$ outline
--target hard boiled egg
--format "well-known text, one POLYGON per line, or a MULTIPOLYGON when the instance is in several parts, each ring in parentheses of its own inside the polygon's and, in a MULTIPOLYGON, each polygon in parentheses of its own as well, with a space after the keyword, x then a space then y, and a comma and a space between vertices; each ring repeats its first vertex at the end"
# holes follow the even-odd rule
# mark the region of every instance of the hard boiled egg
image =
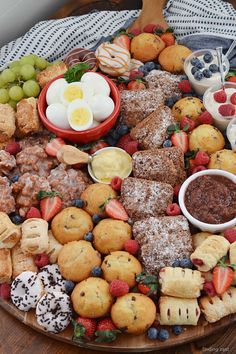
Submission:
POLYGON ((67 109, 67 115, 69 123, 72 129, 76 130, 77 131, 82 131, 91 128, 93 123, 93 115, 91 109, 88 104, 85 100, 78 99, 69 104, 69 105, 67 109))
POLYGON ((89 105, 92 111, 93 117, 96 121, 101 122, 105 120, 114 110, 115 105, 114 104, 113 100, 108 96, 101 95, 97 94, 98 95, 94 95, 89 101, 89 105))
POLYGON ((64 129, 70 129, 70 127, 67 116, 67 107, 60 103, 54 103, 50 105, 49 105, 46 110, 46 116, 49 121, 54 125, 59 128, 64 129))
POLYGON ((94 91, 94 94, 98 94, 108 96, 110 95, 110 87, 108 83, 103 76, 93 72, 88 72, 82 75, 81 82, 85 83, 92 87, 94 91))
POLYGON ((93 119, 93 123, 91 127, 92 128, 93 128, 97 127, 100 123, 98 121, 94 120, 93 119))
POLYGON ((64 88, 62 88, 60 97, 63 104, 67 105, 74 101, 75 100, 79 99, 84 100, 86 101, 92 97, 94 93, 92 87, 91 87, 85 83, 78 82, 74 82, 69 84, 64 88))
POLYGON ((60 78, 60 79, 54 81, 49 87, 46 94, 46 100, 48 105, 50 105, 54 103, 57 103, 61 102, 60 98, 60 94, 61 90, 65 88, 68 84, 66 80, 64 78, 60 78))

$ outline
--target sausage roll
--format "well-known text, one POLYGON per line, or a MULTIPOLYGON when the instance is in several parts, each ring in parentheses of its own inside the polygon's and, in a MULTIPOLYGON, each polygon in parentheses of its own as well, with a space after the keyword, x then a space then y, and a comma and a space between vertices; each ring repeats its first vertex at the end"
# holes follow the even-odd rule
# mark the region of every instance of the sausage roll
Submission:
POLYGON ((22 233, 21 246, 22 250, 24 253, 35 254, 46 252, 48 249, 49 244, 48 233, 48 224, 45 220, 37 218, 32 218, 23 222, 22 227, 22 233))
POLYGON ((30 255, 27 255, 23 253, 19 242, 12 250, 12 275, 13 279, 15 278, 22 273, 22 272, 27 271, 37 272, 38 269, 34 262, 34 258, 30 255))
POLYGON ((221 236, 215 235, 211 235, 206 238, 201 244, 201 245, 197 247, 190 257, 190 258, 193 263, 198 269, 199 271, 206 272, 214 268, 220 259, 227 254, 228 250, 229 250, 230 244, 227 239, 221 236))
POLYGON ((203 287, 204 279, 201 275, 200 271, 177 267, 176 268, 170 267, 165 267, 160 270, 159 275, 159 282, 161 286, 161 291, 164 295, 168 295, 180 298, 196 298, 200 296, 200 292, 203 287))
POLYGON ((194 249, 195 249, 200 246, 202 242, 208 238, 208 236, 210 236, 213 234, 209 232, 200 232, 198 233, 197 233, 193 235, 192 234, 193 241, 193 245, 194 249))
POLYGON ((196 326, 198 322, 200 315, 200 309, 198 305, 197 299, 189 299, 177 298, 166 296, 161 296, 159 302, 160 314, 159 321, 161 325, 192 325, 196 326))
POLYGON ((16 133, 17 137, 23 137, 28 135, 34 133, 38 132, 40 129, 40 122, 38 113, 37 108, 37 100, 33 97, 29 97, 31 98, 23 99, 17 103, 16 122, 16 133))
POLYGON ((230 314, 232 314, 236 312, 236 288, 232 287, 220 296, 209 297, 207 296, 200 298, 200 304, 201 310, 205 316, 206 320, 211 323, 213 323, 230 314))
POLYGON ((9 283, 11 279, 12 273, 12 267, 11 254, 9 249, 0 249, 0 284, 5 283, 9 283))
POLYGON ((50 229, 48 233, 49 239, 49 246, 47 252, 47 253, 49 257, 50 263, 53 264, 57 262, 57 260, 59 253, 63 246, 63 245, 58 242, 53 235, 52 231, 50 229))
MULTIPOLYGON (((230 244, 229 255, 230 264, 235 264, 236 266, 236 242, 234 242, 230 244)), ((236 270, 235 268, 234 275, 234 279, 232 284, 235 285, 236 283, 236 270)))
POLYGON ((21 236, 21 234, 20 227, 12 223, 11 220, 6 213, 2 212, 0 212, 0 249, 3 248, 11 248, 15 246, 15 245, 19 240, 21 236))

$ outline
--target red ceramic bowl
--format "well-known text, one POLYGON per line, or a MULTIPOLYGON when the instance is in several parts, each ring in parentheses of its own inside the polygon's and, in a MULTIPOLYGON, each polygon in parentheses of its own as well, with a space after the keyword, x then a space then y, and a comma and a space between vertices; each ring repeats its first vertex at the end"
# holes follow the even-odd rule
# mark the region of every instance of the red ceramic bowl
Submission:
POLYGON ((95 141, 106 135, 109 131, 115 124, 119 114, 120 110, 120 96, 119 91, 115 84, 110 79, 103 75, 99 74, 105 78, 109 85, 111 90, 111 94, 110 95, 114 102, 115 106, 113 113, 103 122, 96 127, 79 132, 71 129, 62 129, 55 126, 48 120, 45 114, 47 106, 46 98, 46 94, 47 90, 54 80, 65 77, 64 75, 60 75, 49 82, 42 90, 38 99, 38 112, 43 124, 48 130, 52 132, 57 136, 70 141, 76 143, 86 144, 90 142, 95 141))

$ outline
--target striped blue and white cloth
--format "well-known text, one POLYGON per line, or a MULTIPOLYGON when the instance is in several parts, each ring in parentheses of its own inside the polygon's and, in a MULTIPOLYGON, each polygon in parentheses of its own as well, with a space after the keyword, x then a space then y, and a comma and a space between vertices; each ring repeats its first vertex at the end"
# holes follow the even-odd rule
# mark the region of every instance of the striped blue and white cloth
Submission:
MULTIPOLYGON (((63 19, 42 21, 38 23, 33 27, 22 37, 11 42, 0 49, 0 70, 4 69, 9 62, 18 59, 27 54, 33 53, 50 61, 61 60, 73 48, 78 47, 95 48, 101 40, 114 33, 121 28, 127 28, 139 14, 139 10, 133 10, 131 11, 108 11, 94 12, 78 17, 68 17, 63 19)), ((214 48, 222 45, 226 50, 236 36, 236 10, 228 3, 221 0, 169 0, 164 10, 164 15, 168 23, 174 30, 178 41, 194 50, 204 48, 214 48)), ((236 49, 231 55, 231 65, 236 68, 236 49)))

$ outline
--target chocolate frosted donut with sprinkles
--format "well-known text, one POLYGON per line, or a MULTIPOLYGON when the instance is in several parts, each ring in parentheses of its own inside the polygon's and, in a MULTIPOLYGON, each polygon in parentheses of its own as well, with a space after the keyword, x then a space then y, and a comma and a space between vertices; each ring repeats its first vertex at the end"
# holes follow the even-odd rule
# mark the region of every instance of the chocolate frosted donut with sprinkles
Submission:
POLYGON ((96 71, 98 67, 98 63, 95 55, 93 51, 82 48, 76 48, 74 49, 73 49, 68 53, 64 59, 65 64, 69 67, 71 67, 79 63, 87 63, 89 66, 89 70, 96 71))
POLYGON ((50 293, 43 295, 37 305, 36 312, 36 316, 38 324, 44 328, 47 332, 58 333, 62 331, 67 327, 71 320, 72 313, 70 305, 70 297, 66 294, 62 292, 53 292, 55 293, 50 293))
POLYGON ((46 292, 50 293, 55 292, 65 292, 65 281, 62 276, 60 272, 59 267, 56 263, 55 264, 45 266, 39 271, 38 276, 39 278, 42 282, 44 286, 46 292))

